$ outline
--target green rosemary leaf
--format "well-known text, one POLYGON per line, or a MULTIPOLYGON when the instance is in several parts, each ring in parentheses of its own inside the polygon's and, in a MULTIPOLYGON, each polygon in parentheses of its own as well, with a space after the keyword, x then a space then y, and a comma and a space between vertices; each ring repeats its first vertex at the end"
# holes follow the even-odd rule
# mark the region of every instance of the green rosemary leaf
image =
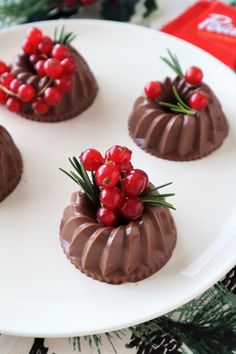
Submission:
POLYGON ((159 104, 163 106, 165 106, 171 108, 178 108, 178 106, 174 104, 162 101, 159 101, 159 104))
POLYGON ((151 206, 154 206, 159 205, 164 207, 167 208, 171 209, 176 210, 174 206, 171 204, 162 200, 157 201, 147 200, 143 200, 144 204, 151 206))
POLYGON ((72 176, 70 176, 72 175, 63 169, 61 168, 58 169, 60 170, 73 180, 73 181, 77 183, 77 179, 76 179, 72 176))
POLYGON ((91 169, 92 185, 93 185, 94 197, 95 195, 97 205, 99 205, 100 201, 99 198, 100 190, 96 182, 94 173, 91 169))
POLYGON ((158 197, 163 198, 165 198, 170 197, 175 195, 175 193, 168 193, 164 194, 159 194, 158 197))
POLYGON ((169 185, 173 184, 173 182, 167 182, 169 183, 164 184, 154 188, 155 189, 151 189, 150 191, 154 191, 165 187, 169 185))
POLYGON ((186 104, 185 103, 180 96, 174 84, 173 88, 173 92, 178 102, 178 104, 179 104, 186 108, 187 109, 192 109, 186 104))
POLYGON ((61 43, 63 43, 63 38, 64 34, 65 26, 63 25, 61 30, 58 42, 61 43))
POLYGON ((76 165, 70 157, 69 160, 69 161, 75 170, 81 175, 80 171, 77 170, 77 166, 76 165))
POLYGON ((195 115, 196 113, 196 112, 192 110, 188 110, 184 108, 173 108, 170 110, 174 111, 172 112, 183 113, 191 115, 195 115))
POLYGON ((175 72, 178 76, 181 76, 181 74, 175 66, 167 59, 163 57, 159 57, 175 72))
POLYGON ((182 78, 184 75, 178 59, 176 55, 172 54, 170 50, 168 48, 167 50, 169 57, 170 58, 160 57, 175 73, 182 78))
POLYGON ((82 171, 80 162, 78 161, 76 157, 73 157, 73 162, 76 167, 75 167, 78 172, 82 178, 82 171))
MULTIPOLYGON (((172 56, 174 59, 175 64, 178 69, 178 71, 179 71, 181 75, 179 76, 184 77, 184 75, 178 59, 177 56, 178 55, 172 55, 172 56)), ((171 53, 170 50, 169 53, 171 53)))
POLYGON ((92 184, 87 173, 87 172, 84 167, 83 163, 80 163, 81 170, 82 176, 88 187, 88 188, 92 194, 93 196, 93 192, 94 192, 92 184))
POLYGON ((77 36, 77 34, 73 34, 68 38, 67 43, 68 44, 70 44, 73 40, 74 42, 74 40, 77 36))

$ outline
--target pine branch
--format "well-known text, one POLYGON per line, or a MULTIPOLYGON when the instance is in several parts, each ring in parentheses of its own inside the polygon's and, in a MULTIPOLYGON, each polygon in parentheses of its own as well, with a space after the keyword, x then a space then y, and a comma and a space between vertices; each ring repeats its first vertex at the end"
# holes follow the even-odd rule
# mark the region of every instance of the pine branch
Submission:
POLYGON ((15 22, 17 20, 22 20, 30 16, 31 16, 38 11, 44 10, 48 9, 48 0, 23 0, 19 1, 5 0, 1 0, 0 3, 0 20, 3 24, 15 22))

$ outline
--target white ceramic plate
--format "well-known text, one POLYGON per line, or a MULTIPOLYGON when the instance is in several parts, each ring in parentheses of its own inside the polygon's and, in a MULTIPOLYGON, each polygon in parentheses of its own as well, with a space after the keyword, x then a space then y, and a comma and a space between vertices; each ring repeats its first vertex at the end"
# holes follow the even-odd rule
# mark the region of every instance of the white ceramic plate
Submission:
MULTIPOLYGON (((0 124, 4 125, 12 135, 22 154, 24 162, 24 172, 22 180, 16 189, 0 206, 0 333, 34 336, 73 336, 108 331, 136 324, 163 314, 187 302, 214 284, 235 264, 236 258, 236 166, 235 162, 236 152, 235 136, 236 132, 236 77, 230 70, 208 54, 185 42, 156 31, 130 25, 100 21, 82 20, 41 23, 40 27, 47 33, 52 35, 55 26, 65 24, 67 29, 78 34, 74 45, 85 57, 96 77, 100 88, 97 99, 89 109, 77 118, 62 123, 46 124, 29 121, 7 111, 4 107, 0 109, 0 124), (103 151, 114 144, 124 144, 133 150, 134 165, 147 171, 154 184, 161 184, 172 180, 175 184, 167 191, 175 191, 176 195, 172 200, 178 210, 173 213, 178 228, 178 243, 171 260, 160 272, 136 284, 110 285, 96 281, 83 275, 68 262, 60 247, 58 231, 63 209, 69 202, 71 192, 77 189, 76 185, 59 171, 58 167, 68 168, 67 157, 80 154, 82 150, 92 146, 103 151), (230 124, 230 134, 220 149, 204 159, 186 163, 166 161, 147 154, 137 147, 129 137, 127 129, 127 120, 134 101, 148 80, 163 78, 174 73, 158 58, 166 54, 167 47, 177 54, 184 69, 194 64, 204 69, 205 81, 211 85, 221 100, 230 124)), ((0 31, 1 57, 9 61, 17 52, 25 34, 26 26, 0 31)))

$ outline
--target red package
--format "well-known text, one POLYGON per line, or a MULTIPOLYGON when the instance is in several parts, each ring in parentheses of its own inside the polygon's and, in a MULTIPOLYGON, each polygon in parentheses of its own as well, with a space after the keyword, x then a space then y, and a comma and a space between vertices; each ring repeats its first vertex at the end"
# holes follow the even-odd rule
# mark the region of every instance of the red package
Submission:
POLYGON ((198 46, 207 51, 216 57, 236 71, 236 8, 230 6, 218 1, 200 0, 175 19, 164 26, 161 31, 171 34, 190 42, 198 46))

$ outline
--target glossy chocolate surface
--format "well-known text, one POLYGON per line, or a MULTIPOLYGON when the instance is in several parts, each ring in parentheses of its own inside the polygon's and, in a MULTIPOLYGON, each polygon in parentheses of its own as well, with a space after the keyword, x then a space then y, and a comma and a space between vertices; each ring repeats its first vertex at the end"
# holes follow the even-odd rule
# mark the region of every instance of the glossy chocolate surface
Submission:
POLYGON ((22 172, 22 161, 20 153, 6 129, 0 126, 0 203, 4 199, 13 191, 20 180, 22 172))
MULTIPOLYGON (((70 46, 70 56, 75 60, 77 67, 76 71, 73 75, 73 85, 72 90, 68 93, 63 94, 62 102, 55 106, 52 106, 46 114, 35 114, 31 107, 31 103, 24 103, 21 111, 19 114, 27 119, 44 122, 57 122, 70 119, 78 115, 88 108, 93 102, 96 96, 98 89, 96 81, 88 65, 81 55, 74 49, 70 46)), ((38 93, 44 86, 48 79, 37 75, 29 61, 28 55, 21 54, 16 56, 15 60, 12 67, 12 73, 22 82, 32 85, 38 93)))
POLYGON ((200 89, 209 95, 209 103, 207 107, 204 111, 200 111, 194 116, 181 113, 168 112, 155 101, 151 100, 146 97, 142 96, 137 99, 134 105, 133 110, 129 118, 129 129, 130 135, 136 144, 146 151, 154 155, 165 159, 182 161, 199 159, 209 154, 219 148, 228 134, 229 128, 226 118, 222 110, 221 104, 211 89, 204 83, 199 87, 194 87, 186 84, 185 80, 178 77, 173 80, 167 77, 162 85, 163 91, 161 101, 171 102, 175 102, 172 86, 175 85, 181 97, 187 102, 192 94, 196 91, 200 89))
POLYGON ((69 260, 78 268, 87 275, 95 279, 106 282, 116 284, 127 282, 135 282, 143 279, 156 272, 165 265, 171 256, 176 243, 176 229, 175 224, 169 210, 159 206, 145 207, 143 214, 140 218, 125 225, 121 225, 117 227, 105 227, 97 223, 94 209, 89 200, 82 193, 76 192, 72 194, 71 203, 64 211, 60 229, 60 238, 63 249, 69 260))

